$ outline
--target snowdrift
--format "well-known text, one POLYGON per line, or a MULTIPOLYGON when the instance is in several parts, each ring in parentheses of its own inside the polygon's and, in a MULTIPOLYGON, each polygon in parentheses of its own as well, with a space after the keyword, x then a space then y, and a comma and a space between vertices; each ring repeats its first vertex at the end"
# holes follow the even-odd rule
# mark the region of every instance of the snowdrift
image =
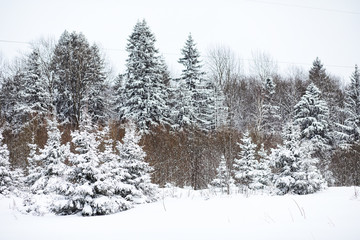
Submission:
POLYGON ((89 240, 107 239, 145 239, 149 240, 190 239, 287 239, 344 239, 351 240, 360 239, 360 188, 347 187, 330 188, 314 194, 301 196, 297 195, 274 196, 258 194, 250 194, 216 195, 208 190, 198 191, 174 188, 160 189, 164 198, 154 203, 139 205, 130 210, 111 215, 94 217, 44 215, 40 216, 27 215, 20 213, 22 200, 15 197, 0 197, 0 238, 6 240, 41 239, 85 239, 89 240))

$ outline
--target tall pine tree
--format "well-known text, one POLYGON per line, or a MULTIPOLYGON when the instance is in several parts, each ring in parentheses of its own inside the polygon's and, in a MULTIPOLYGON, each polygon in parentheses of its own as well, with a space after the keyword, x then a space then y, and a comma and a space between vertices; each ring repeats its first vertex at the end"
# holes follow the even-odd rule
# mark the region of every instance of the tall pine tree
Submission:
POLYGON ((182 57, 178 60, 184 66, 180 79, 179 78, 178 103, 177 109, 178 115, 176 121, 179 128, 183 128, 185 126, 196 126, 203 130, 208 131, 215 128, 215 88, 214 84, 204 77, 205 73, 201 69, 202 67, 200 59, 200 55, 194 41, 190 33, 187 39, 185 45, 181 51, 182 57))
POLYGON ((31 120, 32 117, 44 115, 49 112, 52 102, 47 93, 48 88, 41 70, 40 55, 39 51, 35 50, 27 57, 26 65, 24 71, 24 75, 22 83, 22 90, 18 93, 21 97, 21 101, 17 102, 16 106, 17 112, 26 118, 31 120))
POLYGON ((169 123, 167 115, 168 111, 167 100, 168 99, 167 90, 163 80, 163 66, 157 50, 155 47, 155 37, 149 28, 145 20, 137 22, 129 38, 126 50, 129 54, 126 63, 125 85, 124 90, 125 97, 120 112, 121 120, 127 120, 134 121, 142 132, 148 133, 153 126, 165 125, 169 123))
POLYGON ((341 110, 343 107, 343 93, 341 90, 340 83, 336 79, 331 77, 327 74, 326 70, 323 65, 319 58, 316 58, 313 63, 313 65, 309 72, 309 78, 310 82, 316 85, 319 89, 321 93, 320 95, 323 100, 327 103, 329 110, 329 120, 330 118, 329 127, 333 131, 335 127, 335 123, 341 121, 341 110))
POLYGON ((300 127, 300 137, 302 142, 307 141, 311 148, 312 156, 320 160, 319 165, 320 171, 328 182, 332 181, 331 173, 329 170, 330 152, 332 148, 331 145, 331 136, 329 128, 329 110, 325 101, 321 99, 321 91, 312 83, 311 83, 304 94, 294 108, 294 123, 300 127))
POLYGON ((356 142, 360 140, 360 75, 357 64, 355 65, 355 69, 351 77, 351 81, 345 92, 345 107, 344 112, 346 117, 345 121, 343 125, 341 125, 343 132, 345 135, 345 139, 346 143, 352 143, 356 142))

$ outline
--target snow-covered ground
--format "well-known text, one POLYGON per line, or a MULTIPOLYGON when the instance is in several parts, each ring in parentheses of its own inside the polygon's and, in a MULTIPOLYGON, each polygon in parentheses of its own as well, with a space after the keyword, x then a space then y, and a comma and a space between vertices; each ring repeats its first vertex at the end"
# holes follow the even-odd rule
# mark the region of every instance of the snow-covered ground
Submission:
POLYGON ((303 196, 293 195, 279 196, 259 195, 213 195, 208 191, 196 191, 185 189, 174 189, 160 190, 165 197, 160 201, 149 204, 139 205, 130 210, 113 215, 94 217, 68 216, 56 216, 52 215, 40 216, 24 215, 14 209, 22 207, 20 199, 0 197, 0 239, 4 240, 17 239, 21 240, 26 239, 47 240, 52 239, 85 239, 89 240, 128 239, 154 239, 159 240, 184 239, 282 239, 342 239, 351 240, 360 239, 360 196, 355 196, 355 190, 360 194, 360 188, 331 188, 315 194, 303 196))

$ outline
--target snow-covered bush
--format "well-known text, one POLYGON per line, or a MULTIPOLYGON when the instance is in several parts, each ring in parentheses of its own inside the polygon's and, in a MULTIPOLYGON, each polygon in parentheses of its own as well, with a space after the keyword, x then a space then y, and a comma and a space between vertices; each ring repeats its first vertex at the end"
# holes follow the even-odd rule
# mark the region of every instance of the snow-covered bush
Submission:
POLYGON ((331 134, 329 126, 329 110, 326 101, 322 100, 322 93, 312 82, 307 88, 305 93, 294 107, 294 122, 299 128, 299 136, 301 143, 305 142, 308 147, 308 151, 310 151, 311 156, 318 159, 317 165, 320 171, 328 183, 334 182, 331 171, 329 169, 331 150, 331 134))

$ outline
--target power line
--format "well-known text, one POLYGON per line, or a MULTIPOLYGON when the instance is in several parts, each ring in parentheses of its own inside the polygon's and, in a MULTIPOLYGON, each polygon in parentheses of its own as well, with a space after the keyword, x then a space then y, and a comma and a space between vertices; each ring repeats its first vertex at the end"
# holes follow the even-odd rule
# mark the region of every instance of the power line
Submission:
POLYGON ((23 44, 27 44, 29 45, 32 43, 28 42, 19 41, 7 40, 0 40, 0 42, 7 43, 23 44))
MULTIPOLYGON (((279 64, 298 65, 311 66, 312 64, 312 63, 294 62, 284 61, 280 61, 274 60, 274 62, 279 64)), ((326 65, 327 67, 344 68, 354 68, 354 66, 341 65, 327 64, 326 65)), ((117 51, 126 52, 126 50, 113 48, 104 48, 104 50, 111 51, 117 51)), ((168 55, 177 56, 181 57, 181 54, 175 53, 168 53, 164 52, 166 53, 161 53, 161 55, 168 55)), ((251 58, 239 58, 239 60, 244 61, 254 61, 257 59, 251 58)), ((206 58, 210 58, 212 56, 206 55, 201 55, 206 58)))
MULTIPOLYGON (((274 62, 280 64, 297 65, 312 66, 312 63, 297 62, 281 61, 274 60, 274 62)), ((354 68, 354 66, 342 65, 326 64, 325 63, 325 67, 329 67, 342 68, 354 68)), ((251 58, 240 58, 240 60, 249 61, 254 61, 257 59, 251 58)))
POLYGON ((275 5, 287 7, 301 8, 306 9, 318 10, 323 11, 340 13, 347 14, 360 15, 360 13, 359 11, 341 10, 337 9, 327 8, 318 7, 310 6, 295 4, 286 3, 269 1, 257 0, 246 0, 244 1, 250 2, 254 2, 264 4, 275 5))
MULTIPOLYGON (((299 65, 306 66, 310 66, 313 64, 309 63, 297 62, 281 61, 277 61, 275 60, 274 62, 279 64, 283 64, 294 65, 294 66, 299 65)), ((8 40, 0 39, 0 42, 7 43, 20 44, 24 44, 31 45, 31 43, 29 42, 20 41, 12 40, 8 40)), ((327 64, 326 65, 327 67, 342 68, 354 68, 354 66, 341 65, 327 64)), ((106 51, 108 51, 127 52, 127 51, 123 49, 113 48, 102 48, 106 51)), ((181 56, 181 54, 177 53, 162 52, 161 55, 174 56, 181 56)), ((239 58, 239 60, 244 61, 254 61, 257 59, 251 58, 239 58)), ((208 58, 212 56, 207 55, 203 55, 204 58, 208 58)))

